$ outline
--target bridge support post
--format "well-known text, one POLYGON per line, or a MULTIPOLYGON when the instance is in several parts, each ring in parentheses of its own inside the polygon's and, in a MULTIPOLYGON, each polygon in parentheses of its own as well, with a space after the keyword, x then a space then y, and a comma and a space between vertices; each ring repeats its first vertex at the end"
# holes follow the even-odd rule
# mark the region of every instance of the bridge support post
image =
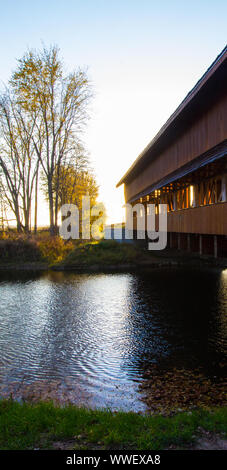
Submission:
POLYGON ((202 245, 202 235, 199 235, 199 254, 202 255, 203 254, 202 245))
POLYGON ((190 234, 187 234, 187 251, 191 252, 190 251, 190 234))
POLYGON ((214 235, 214 257, 217 258, 218 252, 218 246, 217 235, 214 235))
POLYGON ((170 247, 171 249, 173 244, 172 239, 172 232, 170 232, 170 247))
POLYGON ((178 250, 180 250, 180 238, 181 234, 179 233, 178 232, 177 245, 178 250))

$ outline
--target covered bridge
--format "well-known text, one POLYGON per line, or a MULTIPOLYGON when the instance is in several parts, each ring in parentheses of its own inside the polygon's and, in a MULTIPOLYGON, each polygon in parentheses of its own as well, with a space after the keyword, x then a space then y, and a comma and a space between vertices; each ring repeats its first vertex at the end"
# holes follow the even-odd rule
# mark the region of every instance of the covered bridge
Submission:
POLYGON ((167 217, 168 243, 169 247, 188 250, 216 256, 227 256, 227 45, 153 139, 138 157, 116 186, 124 185, 126 202, 133 204, 139 203, 149 204, 154 203, 158 213, 158 204, 166 202, 168 212, 167 217))

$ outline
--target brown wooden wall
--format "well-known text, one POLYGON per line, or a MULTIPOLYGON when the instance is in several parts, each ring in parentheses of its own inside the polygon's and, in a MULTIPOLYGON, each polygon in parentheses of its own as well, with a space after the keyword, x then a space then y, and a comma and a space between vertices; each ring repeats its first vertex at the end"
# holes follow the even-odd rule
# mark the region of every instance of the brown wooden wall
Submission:
POLYGON ((207 206, 203 206, 190 209, 186 209, 168 213, 167 226, 168 232, 187 233, 211 234, 222 235, 227 235, 227 202, 214 204, 207 206))
POLYGON ((126 202, 165 176, 207 151, 227 138, 227 92, 223 97, 199 117, 194 122, 190 127, 186 129, 184 133, 170 145, 142 171, 129 183, 125 184, 125 196, 126 202))

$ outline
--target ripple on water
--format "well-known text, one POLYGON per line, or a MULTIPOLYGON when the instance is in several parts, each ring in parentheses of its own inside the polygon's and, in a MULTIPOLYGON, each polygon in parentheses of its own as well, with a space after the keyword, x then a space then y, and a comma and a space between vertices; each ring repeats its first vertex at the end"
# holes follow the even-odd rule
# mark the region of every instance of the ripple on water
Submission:
POLYGON ((160 370, 173 367, 200 368, 206 376, 223 377, 224 372, 227 334, 227 277, 220 271, 169 269, 136 274, 100 274, 96 275, 52 273, 18 279, 7 276, 0 279, 0 395, 5 396, 12 396, 34 400, 38 398, 55 399, 61 402, 70 402, 92 406, 108 406, 114 408, 142 410, 146 407, 141 400, 140 384, 144 382, 144 374, 155 364, 160 370))

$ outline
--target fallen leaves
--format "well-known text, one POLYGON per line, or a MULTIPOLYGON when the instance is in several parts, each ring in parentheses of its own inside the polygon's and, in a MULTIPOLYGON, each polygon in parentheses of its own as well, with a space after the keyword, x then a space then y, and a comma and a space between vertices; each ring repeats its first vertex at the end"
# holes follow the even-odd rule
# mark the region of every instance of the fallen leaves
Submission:
POLYGON ((150 412, 154 412, 165 414, 169 414, 200 407, 222 406, 227 404, 226 383, 224 380, 214 381, 207 377, 200 370, 190 370, 173 368, 172 370, 161 371, 154 365, 151 370, 146 371, 144 375, 144 380, 140 385, 140 389, 143 394, 142 399, 146 404, 150 412))

